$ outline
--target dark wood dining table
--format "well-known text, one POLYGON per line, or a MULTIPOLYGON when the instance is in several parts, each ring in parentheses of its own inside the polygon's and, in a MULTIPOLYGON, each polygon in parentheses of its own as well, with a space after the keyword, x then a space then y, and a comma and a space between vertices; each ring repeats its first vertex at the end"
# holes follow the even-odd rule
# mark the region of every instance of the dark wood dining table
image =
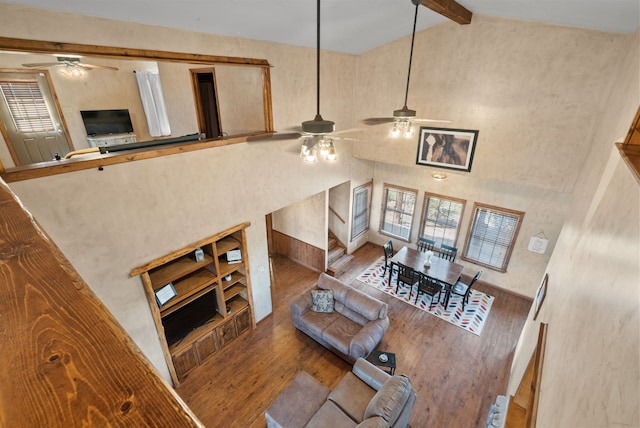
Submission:
POLYGON ((409 267, 422 274, 443 284, 446 290, 445 305, 448 304, 451 289, 459 279, 463 271, 463 266, 457 263, 438 257, 435 252, 431 259, 430 266, 426 267, 424 265, 426 258, 426 253, 405 246, 396 253, 390 260, 391 266, 389 270, 389 283, 391 286, 391 281, 393 269, 393 265, 402 264, 409 267))

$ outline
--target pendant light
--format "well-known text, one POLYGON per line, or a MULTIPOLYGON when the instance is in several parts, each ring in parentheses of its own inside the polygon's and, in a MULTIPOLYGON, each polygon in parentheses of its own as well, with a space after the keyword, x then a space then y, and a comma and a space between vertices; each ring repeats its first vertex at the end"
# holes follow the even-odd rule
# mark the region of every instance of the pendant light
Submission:
POLYGON ((312 120, 302 122, 302 132, 307 135, 303 143, 300 155, 305 161, 312 162, 316 162, 319 157, 324 160, 336 160, 335 149, 332 138, 327 135, 335 131, 335 123, 332 121, 324 120, 320 113, 320 15, 320 0, 317 0, 317 37, 316 60, 316 117, 312 120))
POLYGON ((396 137, 400 135, 406 137, 410 137, 413 131, 413 127, 410 119, 415 118, 416 114, 416 111, 408 108, 407 103, 409 89, 413 52, 416 29, 418 10, 421 0, 410 0, 415 6, 414 22, 413 26, 409 61, 406 86, 404 104, 402 108, 394 111, 393 115, 394 117, 394 125, 391 136, 396 137))

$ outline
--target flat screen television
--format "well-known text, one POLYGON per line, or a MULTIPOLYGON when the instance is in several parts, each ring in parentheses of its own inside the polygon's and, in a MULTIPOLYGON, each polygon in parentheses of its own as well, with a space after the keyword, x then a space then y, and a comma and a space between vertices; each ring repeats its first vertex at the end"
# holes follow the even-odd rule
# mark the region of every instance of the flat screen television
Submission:
POLYGON ((116 109, 112 110, 95 110, 81 111, 82 118, 88 136, 115 134, 129 133, 133 132, 133 127, 128 109, 116 109))
POLYGON ((201 297, 188 304, 171 314, 163 318, 162 322, 164 327, 166 337, 169 347, 184 338, 188 333, 210 321, 216 313, 217 304, 215 290, 212 290, 201 297))

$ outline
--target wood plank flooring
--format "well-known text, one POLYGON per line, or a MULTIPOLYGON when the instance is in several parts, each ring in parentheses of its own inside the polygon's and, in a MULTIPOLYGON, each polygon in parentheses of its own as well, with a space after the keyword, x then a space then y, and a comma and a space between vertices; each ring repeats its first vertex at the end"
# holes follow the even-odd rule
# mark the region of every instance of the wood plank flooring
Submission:
MULTIPOLYGON (((481 336, 476 336, 355 280, 357 276, 383 254, 380 246, 368 243, 355 252, 350 268, 338 278, 388 303, 390 316, 390 327, 378 349, 397 353, 397 373, 409 376, 418 395, 410 423, 411 427, 484 427, 489 408, 498 394, 505 394, 514 350, 532 301, 478 281, 477 288, 496 297, 481 336)), ((299 372, 304 370, 332 389, 349 369, 350 365, 293 327, 288 305, 291 299, 313 285, 319 274, 282 257, 273 257, 272 262, 272 291, 273 313, 258 323, 257 328, 237 339, 191 373, 177 389, 178 393, 207 427, 265 427, 264 411, 299 372)))

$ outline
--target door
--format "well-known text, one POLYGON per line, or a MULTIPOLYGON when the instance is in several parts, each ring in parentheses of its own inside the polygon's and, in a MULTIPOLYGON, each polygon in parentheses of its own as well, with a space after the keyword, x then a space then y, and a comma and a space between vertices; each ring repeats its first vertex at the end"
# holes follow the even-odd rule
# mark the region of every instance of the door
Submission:
POLYGON ((220 137, 222 135, 218 105, 218 100, 216 90, 216 85, 214 69, 205 69, 191 70, 195 96, 198 121, 200 133, 205 135, 207 139, 220 137))
POLYGON ((0 72, 0 121, 2 125, 2 132, 16 166, 24 165, 53 160, 57 153, 61 158, 73 149, 66 137, 67 133, 60 113, 48 74, 44 71, 27 73, 15 72, 0 72))

